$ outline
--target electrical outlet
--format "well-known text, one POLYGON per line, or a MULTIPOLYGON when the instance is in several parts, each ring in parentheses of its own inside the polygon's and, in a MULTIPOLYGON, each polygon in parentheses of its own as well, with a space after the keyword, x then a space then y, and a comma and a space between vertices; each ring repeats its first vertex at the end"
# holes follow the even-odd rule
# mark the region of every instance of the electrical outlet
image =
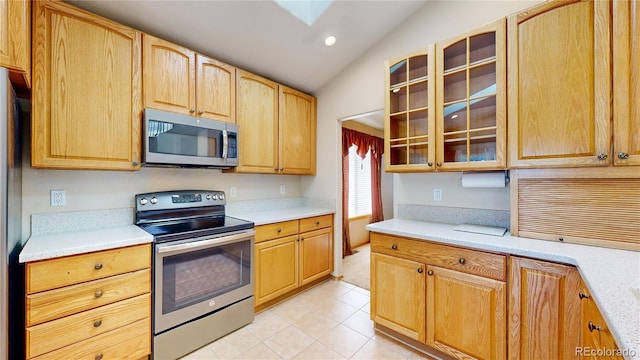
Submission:
POLYGON ((236 197, 237 195, 237 191, 236 187, 230 187, 230 191, 229 192, 231 197, 236 197))
POLYGON ((66 205, 66 201, 65 190, 51 190, 50 193, 50 206, 64 206, 66 205))
POLYGON ((286 189, 285 185, 280 185, 280 194, 284 194, 286 193, 286 189))
POLYGON ((443 201, 442 200, 442 189, 436 188, 434 188, 433 191, 433 200, 437 202, 443 201))

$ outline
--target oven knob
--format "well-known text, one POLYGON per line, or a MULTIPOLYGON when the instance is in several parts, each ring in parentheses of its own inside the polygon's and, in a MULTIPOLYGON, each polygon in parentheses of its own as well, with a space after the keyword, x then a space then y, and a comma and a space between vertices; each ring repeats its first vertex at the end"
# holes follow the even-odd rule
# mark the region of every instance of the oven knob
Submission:
POLYGON ((209 194, 206 195, 206 200, 211 200, 211 195, 209 194))
POLYGON ((150 200, 151 204, 156 204, 158 201, 159 200, 155 197, 152 197, 150 200))
POLYGON ((224 193, 220 193, 218 197, 219 197, 220 200, 224 200, 225 198, 224 193))
POLYGON ((141 198, 143 199, 139 199, 141 200, 139 201, 141 205, 146 205, 148 202, 149 201, 145 198, 141 198))
POLYGON ((218 195, 216 194, 214 194, 210 197, 214 200, 217 200, 218 199, 218 195))

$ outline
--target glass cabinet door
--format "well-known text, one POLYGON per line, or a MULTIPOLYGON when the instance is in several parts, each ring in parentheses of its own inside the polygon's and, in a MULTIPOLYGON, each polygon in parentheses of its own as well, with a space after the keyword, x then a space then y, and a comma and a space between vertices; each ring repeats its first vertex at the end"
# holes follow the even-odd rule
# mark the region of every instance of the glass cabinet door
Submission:
POLYGON ((437 168, 456 170, 486 168, 504 168, 505 124, 505 29, 504 19, 447 42, 438 43, 436 50, 437 83, 436 92, 438 141, 437 168))
POLYGON ((386 171, 426 171, 434 169, 433 163, 435 158, 435 121, 433 101, 434 75, 435 68, 432 53, 433 48, 387 62, 385 121, 385 135, 386 171))

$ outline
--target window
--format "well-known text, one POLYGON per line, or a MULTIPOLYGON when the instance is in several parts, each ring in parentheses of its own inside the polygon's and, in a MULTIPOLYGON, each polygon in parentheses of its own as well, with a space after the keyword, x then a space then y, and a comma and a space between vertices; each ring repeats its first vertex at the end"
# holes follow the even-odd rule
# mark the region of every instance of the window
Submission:
POLYGON ((352 145, 349 150, 349 218, 352 218, 371 214, 372 210, 371 203, 371 169, 370 150, 363 159, 355 153, 358 146, 352 145))

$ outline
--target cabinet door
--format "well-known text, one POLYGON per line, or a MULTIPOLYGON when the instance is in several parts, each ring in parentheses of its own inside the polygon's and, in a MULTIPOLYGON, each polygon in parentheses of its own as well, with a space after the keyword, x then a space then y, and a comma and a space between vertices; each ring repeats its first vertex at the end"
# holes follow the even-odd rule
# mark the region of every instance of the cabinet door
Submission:
POLYGON ((614 149, 613 156, 615 165, 640 165, 640 19, 640 4, 635 0, 629 1, 613 1, 613 82, 614 112, 613 116, 614 136, 614 149))
POLYGON ((576 348, 580 346, 580 301, 577 295, 580 290, 580 276, 576 268, 564 265, 523 258, 511 257, 509 313, 509 359, 577 359, 576 348))
POLYGON ((436 44, 436 65, 437 147, 437 167, 444 170, 502 168, 506 167, 505 153, 506 137, 506 25, 503 19, 470 32, 436 44))
POLYGON ((399 58, 390 60, 385 63, 385 155, 385 169, 389 172, 400 172, 431 171, 435 170, 436 139, 435 124, 435 69, 434 46, 399 58))
POLYGON ((427 266, 427 321, 426 344, 457 358, 474 359, 505 359, 506 352, 506 286, 504 282, 433 266, 427 266))
POLYGON ((141 87, 141 34, 135 30, 81 10, 61 2, 32 2, 34 8, 33 96, 32 101, 32 166, 46 168, 124 170, 132 170, 140 167, 141 87))
POLYGON ((254 271, 255 287, 255 305, 257 306, 269 300, 273 299, 290 291, 298 287, 298 236, 294 235, 260 243, 255 245, 255 267, 254 271))
POLYGON ((425 280, 424 275, 425 265, 421 263, 377 253, 371 253, 371 319, 376 323, 421 342, 425 342, 425 280))
POLYGON ((300 234, 300 285, 304 285, 329 274, 333 271, 333 243, 332 239, 333 229, 332 227, 300 234))
POLYGON ((316 98, 290 88, 280 85, 279 92, 279 172, 283 174, 315 175, 316 163, 316 98))
POLYGON ((144 106, 151 108, 185 114, 194 115, 196 111, 195 92, 195 53, 189 49, 149 35, 144 33, 143 41, 144 53, 143 57, 144 91, 144 106))
POLYGON ((610 56, 610 1, 561 1, 542 4, 508 18, 508 57, 509 97, 508 114, 510 167, 547 167, 608 165, 610 148, 611 87, 610 56))
POLYGON ((236 99, 235 87, 236 85, 236 71, 235 67, 229 65, 201 55, 197 54, 197 79, 196 83, 197 109, 197 115, 205 118, 233 123, 235 123, 236 99))
POLYGON ((12 82, 18 84, 30 87, 30 64, 31 56, 30 52, 31 18, 31 0, 0 0, 0 66, 7 68, 11 71, 10 76, 12 82))
POLYGON ((613 353, 619 349, 615 342, 611 333, 603 317, 593 299, 587 290, 585 284, 582 282, 579 297, 581 300, 582 317, 581 328, 581 359, 623 359, 623 357, 613 353), (610 352, 609 356, 603 356, 606 352, 610 352))
POLYGON ((278 169, 278 85, 271 81, 238 69, 237 74, 237 122, 239 129, 238 150, 239 164, 233 171, 252 173, 276 173, 278 169))

